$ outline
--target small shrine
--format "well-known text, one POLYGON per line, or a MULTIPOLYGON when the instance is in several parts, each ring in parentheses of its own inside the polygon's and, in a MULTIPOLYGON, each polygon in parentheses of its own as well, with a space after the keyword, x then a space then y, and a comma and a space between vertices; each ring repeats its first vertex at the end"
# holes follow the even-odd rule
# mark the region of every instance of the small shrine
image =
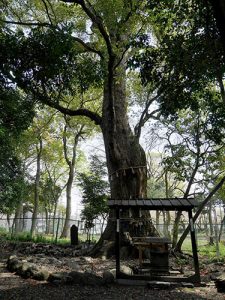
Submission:
POLYGON ((123 280, 139 280, 152 281, 154 280, 172 282, 183 282, 200 283, 200 278, 199 265, 195 232, 194 223, 192 215, 192 210, 199 205, 195 199, 174 198, 170 199, 153 199, 109 200, 108 203, 109 208, 113 209, 115 213, 115 242, 116 264, 116 279, 123 284, 123 280), (143 211, 157 211, 155 210, 168 211, 187 211, 189 220, 194 267, 194 275, 186 277, 182 274, 177 274, 169 269, 169 250, 172 242, 166 237, 153 236, 145 230, 145 224, 141 220, 143 211), (135 274, 131 275, 124 274, 120 269, 120 253, 121 235, 127 232, 127 226, 124 225, 128 219, 135 219, 130 221, 139 225, 139 230, 136 230, 137 234, 135 234, 135 230, 132 230, 132 234, 130 237, 132 245, 138 249, 138 262, 137 271, 135 274), (143 253, 148 249, 148 263, 143 261, 143 253))

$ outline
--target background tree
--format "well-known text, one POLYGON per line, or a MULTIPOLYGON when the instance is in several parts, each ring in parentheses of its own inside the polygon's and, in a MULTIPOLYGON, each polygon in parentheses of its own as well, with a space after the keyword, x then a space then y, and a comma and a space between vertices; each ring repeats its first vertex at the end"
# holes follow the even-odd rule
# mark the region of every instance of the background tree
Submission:
MULTIPOLYGON (((43 27, 32 29, 25 35, 20 31, 10 31, 10 26, 3 30, 1 35, 2 51, 0 59, 3 63, 2 74, 28 93, 32 93, 38 100, 72 116, 82 115, 87 117, 100 126, 104 139, 108 169, 110 177, 111 197, 117 199, 141 198, 146 196, 146 156, 139 142, 140 130, 148 119, 148 103, 151 103, 152 97, 148 101, 138 123, 138 130, 132 131, 128 119, 127 109, 128 101, 126 92, 127 70, 128 66, 141 71, 142 81, 149 89, 149 95, 157 98, 160 108, 165 115, 171 114, 176 117, 177 110, 184 108, 199 109, 199 98, 205 98, 205 106, 210 110, 211 126, 207 132, 218 143, 222 138, 224 125, 223 86, 223 64, 221 44, 214 39, 218 32, 211 10, 201 9, 192 2, 150 1, 111 1, 106 4, 101 0, 95 2, 80 0, 68 6, 54 2, 54 6, 47 3, 47 9, 43 6, 47 13, 38 18, 38 8, 35 2, 28 6, 22 0, 21 7, 24 17, 29 15, 31 21, 23 22, 20 14, 12 15, 14 2, 8 3, 9 9, 3 18, 7 24, 34 26, 38 25, 43 27), (90 94, 90 90, 98 90, 102 103, 96 106, 90 94), (80 104, 74 105, 69 101, 68 94, 73 95, 80 95, 80 104), (211 87, 217 85, 220 89, 216 90, 218 96, 216 102, 211 87), (13 53, 8 50, 13 48, 13 53)), ((108 226, 103 238, 108 239, 112 232, 112 227, 108 226)))
POLYGON ((17 149, 23 131, 26 130, 32 121, 34 114, 31 99, 28 98, 20 92, 0 82, 0 145, 1 143, 0 152, 0 211, 4 213, 10 214, 21 201, 26 193, 27 181, 27 177, 26 172, 23 167, 23 164, 18 154, 17 149))
MULTIPOLYGON (((9 49, 9 44, 16 48, 10 59, 11 65, 6 65, 3 71, 5 75, 15 82, 28 93, 32 92, 36 99, 63 112, 72 116, 81 115, 89 118, 101 127, 103 135, 110 178, 111 196, 115 199, 141 198, 146 196, 146 163, 145 154, 137 138, 132 131, 128 122, 126 88, 126 75, 127 59, 132 52, 127 50, 133 46, 131 42, 137 38, 137 32, 146 26, 147 16, 138 12, 145 9, 145 2, 134 1, 131 6, 121 1, 113 2, 105 4, 100 0, 93 4, 87 1, 73 1, 78 5, 65 7, 68 12, 68 16, 71 16, 70 10, 78 18, 73 18, 73 23, 67 24, 52 24, 55 20, 45 17, 48 24, 45 28, 30 30, 29 34, 25 36, 20 32, 10 33, 10 41, 6 35, 1 36, 4 49, 9 49), (102 101, 100 111, 96 110, 93 100, 91 107, 84 93, 90 89, 101 88, 101 97, 102 101), (63 93, 66 89, 73 97, 77 91, 83 91, 80 105, 74 108, 64 103, 67 99, 63 93), (32 59, 27 62, 26 57, 30 57, 32 52, 32 59), (22 59, 18 60, 19 54, 23 53, 22 59), (46 62, 46 57, 50 58, 46 62)), ((104 238, 108 239, 112 234, 113 227, 109 226, 104 238)), ((4 62, 8 52, 3 49, 1 58, 4 62)), ((12 23, 18 22, 14 14, 12 23)), ((54 5, 49 9, 54 11, 54 5)))
POLYGON ((92 156, 91 159, 89 172, 79 174, 79 183, 82 193, 82 203, 85 205, 81 213, 82 217, 85 221, 88 229, 92 226, 95 219, 99 218, 102 225, 102 229, 103 229, 105 221, 108 215, 109 211, 107 204, 107 200, 109 197, 110 190, 109 189, 109 184, 107 178, 106 163, 101 161, 97 156, 92 156))
POLYGON ((54 231, 55 225, 56 211, 58 202, 63 190, 61 186, 57 185, 57 181, 53 181, 51 177, 50 176, 46 178, 46 181, 42 182, 40 200, 40 209, 42 205, 45 215, 45 223, 46 221, 45 229, 46 227, 45 231, 46 235, 51 233, 51 214, 53 218, 52 227, 54 231))
POLYGON ((73 182, 74 181, 75 165, 77 161, 77 151, 79 140, 83 137, 84 133, 84 125, 81 125, 71 126, 69 122, 68 118, 65 117, 64 120, 65 122, 63 132, 63 147, 64 157, 69 169, 68 180, 67 178, 66 189, 66 216, 63 229, 61 236, 62 237, 68 237, 69 233, 70 226, 71 212, 71 197, 73 182), (69 145, 69 137, 68 132, 70 129, 70 133, 72 140, 71 144, 69 145), (71 147, 70 155, 69 153, 69 146, 71 147), (71 156, 69 159, 69 155, 71 156))

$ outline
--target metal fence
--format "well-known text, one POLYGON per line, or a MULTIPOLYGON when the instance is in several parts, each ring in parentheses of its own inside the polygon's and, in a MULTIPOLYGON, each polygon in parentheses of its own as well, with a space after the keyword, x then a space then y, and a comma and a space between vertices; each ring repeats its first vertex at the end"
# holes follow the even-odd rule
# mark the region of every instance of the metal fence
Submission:
MULTIPOLYGON (((217 242, 221 242, 225 245, 225 224, 223 223, 211 224, 207 223, 201 224, 201 227, 197 222, 195 225, 196 242, 197 242, 198 249, 201 250, 206 246, 210 244, 215 244, 216 246, 217 242)), ((165 236, 165 235, 170 238, 172 237, 173 228, 173 224, 172 223, 169 227, 165 228, 164 224, 155 224, 156 228, 160 235, 165 236)), ((182 249, 186 251, 191 251, 191 241, 190 232, 183 243, 182 249)), ((188 222, 181 222, 183 223, 179 225, 178 234, 178 240, 188 225, 188 222)))
MULTIPOLYGON (((65 218, 59 218, 61 217, 47 219, 42 217, 36 218, 36 222, 35 235, 47 235, 51 237, 57 241, 60 237, 62 233, 65 221, 65 218)), ((69 227, 76 225, 78 229, 78 233, 81 239, 85 240, 86 239, 97 240, 100 236, 106 227, 106 223, 95 220, 94 221, 91 227, 88 228, 85 221, 79 220, 69 219, 69 227)), ((27 217, 23 218, 13 218, 9 219, 5 218, 0 218, 0 230, 9 233, 13 235, 15 234, 28 233, 28 235, 31 230, 32 218, 27 217)))
MULTIPOLYGON (((225 224, 206 224, 206 223, 201 226, 197 224, 195 225, 196 233, 196 237, 198 248, 200 249, 205 246, 212 242, 216 243, 219 240, 225 243, 225 224)), ((48 235, 57 241, 61 236, 65 220, 64 218, 50 218, 47 220, 42 217, 36 219, 36 226, 35 235, 48 235)), ((93 240, 97 241, 106 227, 106 223, 95 220, 91 228, 87 228, 85 221, 81 220, 77 220, 71 219, 69 222, 69 226, 76 225, 78 229, 79 238, 83 240, 93 240)), ((12 234, 19 233, 30 232, 32 222, 32 218, 17 218, 19 219, 11 218, 13 219, 0 218, 0 231, 8 232, 12 234)), ((172 237, 173 228, 173 224, 166 228, 164 224, 154 224, 154 225, 161 236, 166 236, 170 238, 172 237)), ((183 248, 186 250, 191 250, 190 234, 188 235, 183 244, 183 248)), ((184 222, 179 226, 178 237, 180 237, 182 233, 189 223, 184 222)))

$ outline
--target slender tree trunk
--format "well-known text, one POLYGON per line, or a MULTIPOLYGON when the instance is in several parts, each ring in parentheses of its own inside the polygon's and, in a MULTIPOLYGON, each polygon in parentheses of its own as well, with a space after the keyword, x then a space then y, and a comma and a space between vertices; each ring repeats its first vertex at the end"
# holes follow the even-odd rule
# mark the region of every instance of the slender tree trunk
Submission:
MULTIPOLYGON (((169 211, 163 212, 164 226, 164 235, 169 238, 171 239, 171 235, 169 229, 171 221, 170 211, 169 213, 169 211)), ((165 170, 165 186, 166 198, 169 198, 169 187, 168 176, 168 172, 169 171, 165 170)))
POLYGON ((53 220, 52 225, 53 223, 52 227, 52 230, 53 236, 56 231, 56 219, 57 205, 58 201, 59 200, 55 201, 54 205, 53 218, 52 222, 53 220))
POLYGON ((9 232, 11 232, 11 223, 10 225, 11 221, 10 223, 10 216, 11 216, 8 212, 6 216, 7 220, 8 228, 9 232))
POLYGON ((207 216, 206 218, 206 213, 204 213, 204 230, 207 237, 209 236, 208 223, 207 216))
POLYGON ((209 204, 208 214, 209 226, 209 230, 210 234, 209 239, 209 245, 214 245, 214 230, 212 222, 212 206, 210 202, 209 204))
POLYGON ((215 235, 216 251, 217 257, 218 259, 220 255, 219 246, 219 242, 218 225, 217 218, 216 209, 214 206, 213 210, 214 220, 214 229, 215 235))
POLYGON ((225 206, 224 208, 224 215, 221 221, 221 224, 219 234, 219 236, 218 239, 220 243, 221 239, 223 232, 224 225, 225 219, 225 206))
POLYGON ((179 226, 182 213, 182 211, 180 211, 176 212, 176 213, 173 229, 173 234, 172 247, 174 248, 176 245, 178 240, 179 226))
MULTIPOLYGON (((192 186, 194 181, 195 177, 200 165, 201 147, 200 141, 199 138, 200 134, 199 129, 200 131, 199 124, 199 115, 198 118, 198 124, 196 132, 196 146, 197 148, 195 162, 194 168, 190 177, 186 190, 184 194, 184 198, 186 198, 188 197, 192 186)), ((172 247, 175 248, 178 240, 178 230, 180 222, 181 217, 182 215, 182 211, 178 211, 176 214, 174 225, 173 236, 172 247)))
POLYGON ((75 168, 76 156, 77 148, 80 136, 81 136, 82 132, 84 126, 82 126, 76 134, 75 133, 73 147, 72 156, 71 160, 69 159, 67 149, 67 140, 66 135, 67 125, 65 125, 64 130, 63 142, 64 148, 64 156, 67 163, 69 167, 69 176, 67 181, 66 190, 66 216, 63 229, 61 236, 61 238, 65 238, 69 236, 70 230, 71 209, 71 199, 72 187, 74 179, 75 168))
POLYGON ((170 225, 170 215, 169 211, 163 211, 163 232, 166 237, 170 239, 171 237, 169 229, 170 225))
POLYGON ((23 225, 23 206, 22 202, 20 203, 19 204, 16 209, 15 216, 15 232, 16 234, 22 231, 23 225))
POLYGON ((69 177, 67 182, 66 191, 66 215, 64 224, 63 229, 61 236, 61 238, 65 238, 69 236, 70 223, 71 215, 71 197, 72 185, 74 177, 74 170, 70 169, 69 177))
POLYGON ((42 140, 40 136, 39 143, 39 147, 37 147, 37 166, 35 182, 34 201, 34 207, 32 217, 31 232, 31 236, 33 236, 36 228, 38 212, 39 204, 39 191, 41 168, 41 164, 42 146, 42 140))
POLYGON ((48 234, 50 233, 50 222, 48 209, 49 208, 45 207, 45 227, 46 225, 45 233, 48 234))
MULTIPOLYGON (((219 182, 212 190, 209 194, 201 204, 198 208, 198 209, 193 218, 194 223, 195 222, 207 204, 211 199, 214 194, 222 187, 225 181, 225 175, 219 182)), ((189 224, 180 238, 175 248, 176 251, 181 251, 181 249, 182 245, 190 230, 190 224, 189 224)))
POLYGON ((156 228, 159 233, 160 231, 160 212, 158 209, 156 212, 156 228))

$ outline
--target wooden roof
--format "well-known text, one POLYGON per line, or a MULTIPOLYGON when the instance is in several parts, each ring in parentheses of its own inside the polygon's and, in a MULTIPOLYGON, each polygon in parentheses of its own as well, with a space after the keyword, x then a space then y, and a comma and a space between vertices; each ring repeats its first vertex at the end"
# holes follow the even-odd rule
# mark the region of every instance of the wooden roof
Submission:
POLYGON ((171 199, 165 198, 157 198, 152 199, 141 199, 119 200, 111 200, 113 199, 108 200, 108 206, 111 208, 117 208, 115 207, 124 208, 139 208, 147 210, 169 210, 167 211, 174 210, 187 211, 193 209, 193 208, 198 206, 199 204, 195 199, 191 198, 169 198, 171 199))

